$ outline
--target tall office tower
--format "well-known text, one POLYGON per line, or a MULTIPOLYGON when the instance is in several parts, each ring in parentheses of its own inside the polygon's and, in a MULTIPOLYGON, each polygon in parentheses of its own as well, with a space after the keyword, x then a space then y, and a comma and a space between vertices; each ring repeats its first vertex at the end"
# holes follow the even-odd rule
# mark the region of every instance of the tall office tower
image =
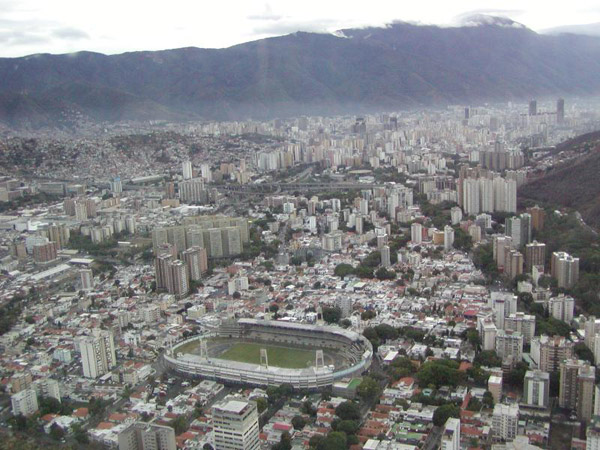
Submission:
POLYGON ((11 396, 11 400, 12 410, 13 416, 23 415, 24 416, 29 416, 35 413, 38 409, 38 405, 37 396, 35 390, 31 388, 27 388, 11 396))
POLYGON ((478 214, 482 212, 480 206, 481 205, 480 198, 480 188, 478 179, 474 178, 466 178, 463 183, 463 193, 464 197, 463 204, 463 208, 464 212, 468 215, 474 215, 478 214))
POLYGON ((532 357, 537 363, 539 369, 546 372, 555 372, 559 370, 562 361, 572 358, 574 353, 574 343, 561 336, 555 336, 551 337, 543 335, 532 339, 531 348, 532 357))
POLYGON ((562 408, 574 409, 577 407, 578 393, 578 376, 580 368, 584 366, 584 361, 573 359, 568 359, 561 362, 560 367, 560 378, 559 401, 559 406, 562 408))
POLYGON ((53 261, 57 259, 57 247, 56 243, 52 242, 48 242, 48 243, 36 245, 33 248, 33 258, 36 263, 45 263, 53 261))
POLYGON ((546 246, 544 243, 540 243, 535 240, 533 242, 526 244, 525 249, 525 272, 531 273, 533 266, 544 266, 545 262, 545 256, 546 246))
POLYGON ((178 260, 168 262, 168 268, 170 275, 167 279, 167 291, 171 294, 173 294, 179 297, 183 297, 189 293, 189 283, 187 267, 183 262, 178 260))
POLYGON ((600 416, 595 415, 588 426, 586 432, 586 450, 600 450, 600 416))
POLYGON ((558 287, 567 289, 573 287, 579 279, 579 258, 572 257, 572 256, 565 252, 553 252, 551 260, 551 275, 558 280, 558 287))
POLYGON ((455 234, 454 233, 454 229, 450 226, 446 225, 444 228, 444 250, 447 251, 451 250, 453 247, 455 234))
POLYGON ((592 417, 594 406, 595 378, 595 366, 586 363, 579 368, 577 379, 577 413, 579 420, 585 421, 589 421, 592 417))
POLYGON ((173 282, 169 281, 171 277, 170 262, 174 260, 174 257, 170 254, 164 254, 158 255, 155 259, 155 273, 156 289, 168 289, 169 284, 173 282))
POLYGON ((183 179, 186 180, 193 178, 192 162, 188 160, 182 162, 182 171, 183 179))
POLYGON ((513 247, 517 249, 531 241, 532 232, 531 225, 531 215, 524 213, 517 217, 513 217, 506 219, 505 224, 506 230, 505 235, 512 237, 513 247))
POLYGON ((381 248, 381 252, 380 254, 381 260, 381 264, 383 267, 387 268, 391 266, 390 247, 386 245, 381 248))
POLYGON ((516 365, 517 363, 521 362, 523 353, 523 337, 521 333, 517 332, 502 330, 497 330, 495 350, 498 356, 503 359, 503 364, 507 363, 512 366, 516 365))
POLYGON ((535 316, 526 314, 522 312, 517 312, 509 315, 505 320, 505 330, 509 331, 513 331, 521 333, 525 344, 530 344, 532 339, 535 334, 535 316))
POLYGON ((118 433, 118 450, 175 450, 177 448, 174 429, 169 426, 159 425, 154 423, 134 422, 118 433))
POLYGON ((196 178, 194 179, 190 179, 179 183, 179 197, 182 202, 186 203, 190 203, 205 204, 209 202, 209 194, 205 187, 204 180, 201 178, 196 178))
POLYGON ((533 99, 534 100, 530 100, 529 105, 529 116, 533 116, 537 115, 537 101, 533 99))
POLYGON ((254 402, 251 402, 231 396, 229 396, 220 402, 213 405, 212 410, 213 436, 215 450, 257 450, 260 448, 259 437, 259 430, 257 406, 254 402))
POLYGON ((80 273, 81 289, 85 291, 92 290, 94 287, 94 279, 92 270, 88 268, 84 268, 86 269, 82 269, 78 272, 80 273))
POLYGON ((528 370, 525 375, 524 382, 524 393, 523 400, 524 404, 530 407, 546 408, 549 407, 549 395, 550 377, 549 373, 539 370, 528 370))
POLYGON ((536 205, 536 206, 528 208, 526 210, 531 216, 532 228, 538 232, 544 228, 545 214, 545 210, 536 205))
POLYGON ((111 181, 110 185, 112 193, 123 193, 122 182, 120 178, 121 177, 116 177, 111 181))
POLYGON ((557 112, 556 110, 557 123, 562 124, 564 121, 565 110, 564 109, 564 99, 560 98, 557 101, 557 112))
POLYGON ((421 244, 422 242, 423 228, 422 224, 421 224, 417 222, 413 222, 411 225, 411 242, 414 244, 421 244))
POLYGON ((548 302, 548 310, 550 315, 554 318, 565 322, 569 324, 573 320, 574 312, 574 308, 575 302, 573 298, 574 297, 566 296, 564 294, 560 294, 556 297, 552 297, 548 302))
POLYGON ((200 280, 203 273, 207 271, 208 267, 207 258, 207 254, 206 249, 199 247, 191 247, 183 252, 183 259, 187 267, 188 272, 190 280, 195 281, 200 280))
POLYGON ((94 336, 87 336, 82 338, 78 341, 80 350, 84 377, 89 378, 96 378, 109 372, 112 368, 116 366, 116 356, 113 335, 111 332, 102 330, 94 330, 94 336))
POLYGON ((495 404, 492 417, 492 430, 493 434, 496 438, 508 441, 514 440, 517 434, 518 429, 519 409, 518 404, 513 404, 509 405, 505 404, 495 404))
POLYGON ((440 450, 461 450, 460 441, 460 419, 454 418, 448 418, 444 426, 444 430, 442 434, 440 450))

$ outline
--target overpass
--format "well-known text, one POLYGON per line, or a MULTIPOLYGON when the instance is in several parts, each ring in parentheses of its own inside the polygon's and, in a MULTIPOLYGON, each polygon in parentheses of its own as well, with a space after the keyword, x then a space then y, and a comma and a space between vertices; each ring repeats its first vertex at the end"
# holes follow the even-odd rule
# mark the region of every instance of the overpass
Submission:
POLYGON ((381 184, 372 184, 351 182, 329 183, 324 182, 318 183, 262 183, 242 185, 235 185, 231 184, 227 185, 215 186, 218 191, 225 194, 246 195, 255 195, 274 194, 284 192, 298 192, 302 193, 309 192, 334 191, 345 191, 352 190, 371 189, 384 186, 381 184))

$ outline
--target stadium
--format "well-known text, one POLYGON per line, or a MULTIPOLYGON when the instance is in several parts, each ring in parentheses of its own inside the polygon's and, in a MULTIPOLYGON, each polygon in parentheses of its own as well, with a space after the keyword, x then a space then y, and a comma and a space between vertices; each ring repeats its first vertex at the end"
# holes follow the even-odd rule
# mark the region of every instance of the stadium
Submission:
POLYGON ((332 385, 337 380, 359 375, 370 367, 373 351, 370 342, 360 334, 337 327, 293 323, 280 321, 240 319, 223 321, 216 331, 179 342, 166 351, 164 358, 167 366, 183 375, 206 378, 226 383, 262 386, 289 384, 298 389, 318 389, 332 385))

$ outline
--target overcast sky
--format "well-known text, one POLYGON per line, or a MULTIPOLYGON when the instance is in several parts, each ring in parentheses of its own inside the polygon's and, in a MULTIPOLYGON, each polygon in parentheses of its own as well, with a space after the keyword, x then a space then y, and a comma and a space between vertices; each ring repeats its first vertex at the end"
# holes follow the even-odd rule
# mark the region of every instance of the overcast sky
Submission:
POLYGON ((450 25, 458 23, 461 17, 476 13, 483 13, 508 17, 537 31, 556 26, 600 22, 600 2, 596 0, 549 1, 545 0, 395 0, 276 0, 268 2, 248 0, 0 0, 0 57, 11 57, 37 53, 65 53, 87 50, 110 54, 139 50, 156 50, 190 46, 218 48, 265 37, 286 34, 297 31, 331 32, 343 28, 367 26, 379 26, 398 20, 429 24, 450 25))

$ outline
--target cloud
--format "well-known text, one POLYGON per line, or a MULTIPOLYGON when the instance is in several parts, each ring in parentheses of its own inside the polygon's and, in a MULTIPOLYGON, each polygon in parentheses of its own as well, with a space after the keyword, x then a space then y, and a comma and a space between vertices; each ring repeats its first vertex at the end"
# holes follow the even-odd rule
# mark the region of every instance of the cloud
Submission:
POLYGON ((264 12, 260 14, 247 16, 247 19, 253 21, 276 21, 280 20, 284 17, 273 13, 272 9, 269 3, 266 2, 264 12))
POLYGON ((8 32, 0 32, 0 44, 7 47, 14 46, 25 46, 35 44, 43 44, 48 43, 51 39, 47 36, 45 36, 27 31, 10 31, 8 32))
POLYGON ((259 34, 281 35, 288 34, 300 31, 309 32, 326 32, 332 28, 339 26, 339 22, 332 19, 314 19, 316 20, 306 21, 282 20, 270 23, 253 28, 254 33, 259 34))
POLYGON ((482 8, 465 12, 455 16, 454 20, 458 23, 473 16, 482 15, 486 15, 508 17, 517 17, 525 13, 525 10, 517 9, 510 9, 488 8, 482 8))
POLYGON ((63 28, 59 28, 52 31, 52 36, 59 39, 72 40, 77 40, 88 39, 91 37, 87 33, 81 30, 75 28, 69 27, 65 27, 63 28))

